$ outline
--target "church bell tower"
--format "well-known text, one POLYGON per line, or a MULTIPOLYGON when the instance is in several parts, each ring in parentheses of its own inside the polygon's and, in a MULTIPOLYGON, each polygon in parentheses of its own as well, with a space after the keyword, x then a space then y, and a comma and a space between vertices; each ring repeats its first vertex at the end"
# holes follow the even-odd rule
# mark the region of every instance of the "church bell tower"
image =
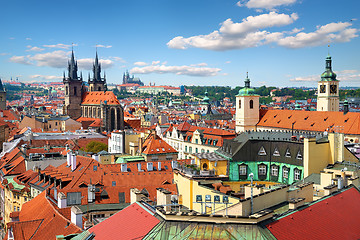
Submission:
POLYGON ((326 66, 325 71, 321 74, 321 79, 318 83, 318 88, 317 107, 317 111, 339 111, 339 82, 336 78, 336 74, 332 71, 332 60, 330 55, 329 54, 326 58, 326 66))

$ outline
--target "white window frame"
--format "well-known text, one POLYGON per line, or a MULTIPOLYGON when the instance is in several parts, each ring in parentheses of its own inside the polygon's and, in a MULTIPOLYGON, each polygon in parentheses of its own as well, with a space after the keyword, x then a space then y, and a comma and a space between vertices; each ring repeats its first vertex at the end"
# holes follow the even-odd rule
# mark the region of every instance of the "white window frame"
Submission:
POLYGON ((247 174, 247 165, 239 165, 239 175, 244 176, 248 175, 247 174))
POLYGON ((302 170, 296 169, 294 171, 294 180, 298 181, 299 180, 300 180, 301 175, 301 171, 302 170))
POLYGON ((289 168, 285 167, 283 169, 283 178, 288 179, 289 177, 289 168))
POLYGON ((258 172, 259 176, 266 176, 267 172, 266 169, 267 171, 267 166, 262 164, 263 165, 259 165, 258 168, 258 172))
POLYGON ((272 165, 271 168, 271 176, 278 176, 279 172, 279 167, 275 165, 272 165))

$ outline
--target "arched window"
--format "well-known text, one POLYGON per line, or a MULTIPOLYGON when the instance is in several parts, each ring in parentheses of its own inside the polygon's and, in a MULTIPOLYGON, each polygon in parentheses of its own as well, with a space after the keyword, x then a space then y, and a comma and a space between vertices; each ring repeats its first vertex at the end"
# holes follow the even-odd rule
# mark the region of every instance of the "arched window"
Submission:
POLYGON ((65 95, 68 95, 69 94, 69 90, 68 86, 66 86, 65 91, 65 95))
POLYGON ((74 96, 77 96, 77 87, 74 87, 74 96))
POLYGON ((250 109, 253 109, 253 100, 250 100, 249 105, 250 103, 250 109))
POLYGON ((101 91, 101 87, 99 85, 98 90, 99 91, 101 91))
POLYGON ((239 100, 239 109, 241 109, 241 100, 239 100))
POLYGON ((208 166, 207 163, 204 163, 203 165, 203 169, 204 171, 208 170, 208 166))

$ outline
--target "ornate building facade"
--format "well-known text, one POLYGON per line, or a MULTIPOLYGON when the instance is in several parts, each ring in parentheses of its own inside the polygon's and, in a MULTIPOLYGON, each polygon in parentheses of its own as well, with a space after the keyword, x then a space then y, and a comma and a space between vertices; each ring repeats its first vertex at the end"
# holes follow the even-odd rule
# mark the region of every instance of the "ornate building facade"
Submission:
POLYGON ((74 53, 72 52, 71 58, 68 64, 68 77, 65 77, 65 72, 64 75, 63 81, 65 88, 65 99, 64 112, 73 119, 92 120, 99 122, 99 127, 101 131, 124 130, 124 118, 123 109, 114 93, 111 91, 107 91, 105 73, 103 78, 101 78, 101 66, 99 62, 97 52, 93 68, 93 77, 88 78, 89 90, 87 90, 83 81, 82 74, 78 77, 78 73, 77 61, 75 61, 74 53))

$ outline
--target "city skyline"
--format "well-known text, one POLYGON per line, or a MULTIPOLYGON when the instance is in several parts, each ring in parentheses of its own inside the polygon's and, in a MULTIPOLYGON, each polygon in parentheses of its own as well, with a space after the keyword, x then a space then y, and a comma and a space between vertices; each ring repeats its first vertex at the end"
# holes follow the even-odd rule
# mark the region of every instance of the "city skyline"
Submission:
POLYGON ((138 0, 127 2, 108 1, 102 2, 88 1, 87 3, 64 1, 60 4, 38 1, 34 4, 26 1, 13 1, 4 3, 1 17, 0 57, 1 67, 0 76, 2 80, 17 79, 24 82, 35 81, 61 81, 73 46, 76 58, 85 80, 91 70, 97 48, 102 68, 106 73, 108 83, 122 84, 122 75, 126 70, 138 77, 146 84, 153 83, 157 85, 201 85, 242 86, 247 71, 254 87, 265 85, 278 87, 295 86, 315 87, 325 67, 325 58, 329 51, 333 61, 333 69, 338 75, 342 87, 360 85, 360 67, 356 58, 359 48, 359 24, 356 10, 360 5, 357 1, 350 1, 346 4, 333 1, 286 0, 212 1, 182 1, 176 4, 168 1, 151 2, 138 0))

